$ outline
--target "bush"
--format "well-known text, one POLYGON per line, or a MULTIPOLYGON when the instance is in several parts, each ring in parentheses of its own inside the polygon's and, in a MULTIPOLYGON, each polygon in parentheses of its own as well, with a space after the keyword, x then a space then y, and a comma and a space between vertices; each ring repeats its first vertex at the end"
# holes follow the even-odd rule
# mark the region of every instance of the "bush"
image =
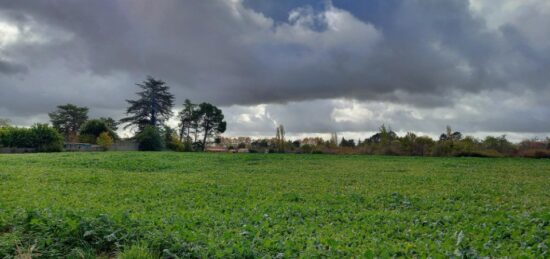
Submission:
POLYGON ((114 140, 118 139, 117 134, 109 128, 105 121, 97 119, 89 120, 81 127, 79 141, 86 143, 96 144, 98 138, 103 132, 107 132, 111 138, 114 140))
MULTIPOLYGON (((449 156, 453 155, 454 147, 454 143, 450 141, 439 141, 433 146, 432 151, 432 155, 435 156, 449 156)), ((458 153, 462 151, 457 152, 458 153)))
POLYGON ((96 141, 98 145, 100 145, 104 151, 106 151, 113 145, 114 141, 110 134, 108 132, 104 132, 100 134, 96 141))
POLYGON ((313 150, 313 146, 312 146, 308 144, 305 144, 301 146, 300 149, 302 153, 311 153, 313 150))
POLYGON ((171 138, 171 139, 167 144, 167 148, 173 151, 182 152, 188 151, 187 150, 186 145, 178 140, 177 138, 171 138))
POLYGON ((163 139, 157 128, 149 125, 144 128, 142 132, 137 135, 137 139, 139 147, 139 150, 144 151, 160 151, 164 149, 164 144, 163 139))
POLYGON ((30 130, 33 140, 33 147, 39 152, 59 152, 63 150, 64 139, 63 136, 52 127, 51 127, 46 124, 35 124, 30 130))
POLYGON ((30 128, 4 127, 0 129, 0 144, 5 147, 18 148, 35 148, 37 152, 55 152, 62 151, 63 147, 63 137, 53 128, 45 124, 36 124, 30 128))
POLYGON ((523 157, 532 158, 550 158, 550 150, 542 149, 533 149, 531 150, 525 150, 521 151, 519 155, 523 157))

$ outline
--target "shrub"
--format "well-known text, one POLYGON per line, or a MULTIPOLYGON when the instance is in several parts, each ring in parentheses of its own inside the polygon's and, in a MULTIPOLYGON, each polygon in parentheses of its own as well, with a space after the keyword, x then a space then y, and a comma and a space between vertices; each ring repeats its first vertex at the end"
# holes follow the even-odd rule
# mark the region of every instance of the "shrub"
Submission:
POLYGON ((36 124, 30 128, 30 132, 32 136, 33 142, 32 147, 36 148, 36 151, 41 152, 59 152, 63 150, 63 146, 64 140, 63 136, 57 131, 53 128, 45 124, 36 124))
POLYGON ((524 150, 520 151, 519 155, 523 157, 532 158, 550 158, 550 150, 542 149, 532 149, 530 150, 524 150))
POLYGON ((300 149, 302 153, 311 153, 313 151, 313 147, 312 146, 308 144, 305 144, 301 146, 300 149))
POLYGON ((169 139, 171 140, 167 143, 167 148, 171 150, 179 152, 183 152, 187 151, 186 145, 178 140, 178 139, 173 137, 173 138, 169 139))
POLYGON ((432 155, 435 156, 448 156, 452 155, 453 151, 453 143, 450 141, 439 141, 433 146, 432 151, 432 155))
POLYGON ((518 146, 520 151, 529 150, 536 150, 543 149, 547 148, 547 143, 545 143, 542 141, 537 139, 534 139, 530 140, 524 140, 521 142, 520 142, 518 146))
POLYGON ((11 137, 10 134, 11 127, 0 127, 0 147, 4 146, 5 147, 9 147, 10 142, 9 138, 11 137))
POLYGON ((157 128, 149 125, 147 125, 143 130, 142 132, 137 135, 137 139, 139 147, 139 150, 144 151, 160 151, 164 149, 164 144, 163 139, 157 128))
POLYGON ((80 132, 79 141, 86 143, 91 143, 95 145, 98 138, 103 132, 107 132, 111 138, 114 140, 118 139, 117 134, 109 128, 105 121, 97 119, 92 119, 94 120, 89 120, 81 127, 80 132))
POLYGON ((177 135, 175 131, 169 127, 165 126, 162 131, 162 136, 163 134, 165 145, 166 143, 166 148, 173 151, 182 152, 186 151, 186 145, 179 140, 177 135))
POLYGON ((505 135, 501 135, 503 136, 497 137, 487 136, 483 142, 483 144, 484 148, 489 149, 495 150, 501 153, 506 154, 510 154, 514 153, 514 145, 507 140, 505 135))
POLYGON ((98 145, 100 145, 103 150, 105 151, 107 150, 113 145, 114 141, 109 132, 104 132, 100 134, 96 141, 98 145))
POLYGON ((63 137, 53 128, 45 124, 36 124, 29 128, 4 127, 0 129, 0 141, 2 146, 14 148, 35 148, 39 152, 55 152, 62 151, 63 147, 63 137))

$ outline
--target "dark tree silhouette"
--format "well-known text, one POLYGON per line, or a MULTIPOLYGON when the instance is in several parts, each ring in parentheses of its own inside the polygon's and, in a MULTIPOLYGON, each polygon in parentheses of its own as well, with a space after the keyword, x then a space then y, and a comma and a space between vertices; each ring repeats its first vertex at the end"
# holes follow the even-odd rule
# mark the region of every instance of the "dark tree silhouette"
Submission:
POLYGON ((97 139, 103 132, 107 132, 113 140, 117 140, 118 136, 108 125, 104 120, 100 119, 93 119, 85 122, 82 126, 80 130, 80 141, 95 144, 97 139))
POLYGON ((198 105, 192 103, 188 98, 184 102, 184 108, 180 111, 178 115, 179 123, 179 135, 180 141, 183 141, 187 143, 192 143, 192 134, 198 134, 197 130, 198 128, 198 118, 199 114, 198 105))
POLYGON ((68 141, 76 141, 78 133, 82 125, 87 121, 88 117, 88 107, 79 107, 75 105, 71 104, 67 104, 58 106, 56 111, 49 113, 50 119, 54 128, 64 135, 65 139, 68 141))
POLYGON ((462 139, 462 135, 461 133, 457 131, 453 132, 450 126, 447 126, 446 128, 446 132, 441 134, 439 140, 442 141, 448 141, 452 142, 454 141, 458 141, 462 139))
POLYGON ((127 124, 124 128, 135 126, 137 126, 140 133, 148 124, 154 127, 162 124, 172 116, 172 111, 174 96, 169 92, 169 88, 164 81, 155 79, 149 76, 142 84, 135 84, 143 90, 136 93, 139 98, 136 100, 126 100, 130 105, 127 109, 126 114, 129 116, 120 120, 121 123, 127 124))
POLYGON ((117 131, 119 123, 117 121, 110 117, 100 117, 99 120, 102 120, 106 124, 109 129, 113 131, 117 131))
POLYGON ((197 119, 198 123, 200 129, 203 133, 202 150, 205 150, 208 139, 221 133, 225 132, 226 128, 226 123, 224 120, 224 116, 221 110, 215 106, 209 103, 201 103, 199 106, 197 119))

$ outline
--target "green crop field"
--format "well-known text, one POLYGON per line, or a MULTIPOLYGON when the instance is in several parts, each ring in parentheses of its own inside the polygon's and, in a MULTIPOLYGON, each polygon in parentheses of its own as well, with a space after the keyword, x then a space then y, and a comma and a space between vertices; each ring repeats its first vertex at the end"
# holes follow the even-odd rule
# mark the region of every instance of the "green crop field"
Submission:
POLYGON ((136 258, 139 254, 156 258, 217 257, 393 257, 451 257, 502 256, 550 257, 550 160, 516 159, 390 157, 330 155, 238 154, 115 152, 100 153, 72 153, 0 155, 0 258, 28 256, 50 258, 67 257, 74 258, 117 257, 136 258))

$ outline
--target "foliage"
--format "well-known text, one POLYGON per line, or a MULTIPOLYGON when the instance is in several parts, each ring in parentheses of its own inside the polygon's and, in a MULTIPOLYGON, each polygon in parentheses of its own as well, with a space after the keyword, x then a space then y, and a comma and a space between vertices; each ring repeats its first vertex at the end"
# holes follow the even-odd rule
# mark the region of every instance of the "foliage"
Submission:
POLYGON ((98 145, 102 147, 103 150, 109 150, 109 148, 113 145, 114 141, 110 133, 106 131, 104 132, 103 132, 98 136, 97 141, 96 141, 98 145))
POLYGON ((487 136, 483 142, 482 144, 485 149, 495 150, 496 151, 504 154, 514 152, 514 147, 512 143, 511 143, 507 140, 505 135, 501 135, 503 136, 497 137, 487 136))
POLYGON ((88 118, 88 107, 79 107, 75 105, 69 104, 63 105, 57 106, 57 110, 48 114, 50 118, 52 124, 54 128, 64 136, 67 141, 76 141, 78 133, 81 127, 86 121, 88 118))
POLYGON ((163 258, 363 258, 547 258, 550 245, 550 200, 547 193, 550 188, 550 161, 515 158, 486 159, 465 157, 455 158, 364 156, 351 155, 229 154, 155 152, 111 152, 95 153, 30 154, 22 156, 0 155, 0 255, 11 259, 20 250, 31 250, 45 258, 76 258, 153 256, 163 258))
POLYGON ((185 143, 183 143, 179 140, 177 135, 175 131, 169 127, 165 125, 163 133, 164 137, 164 142, 166 143, 166 147, 170 150, 180 152, 189 151, 186 147, 185 143))
POLYGON ((143 131, 146 126, 149 125, 156 127, 157 125, 162 124, 172 116, 172 112, 174 96, 169 92, 169 88, 164 81, 155 79, 149 76, 142 84, 136 84, 142 91, 135 93, 138 95, 138 99, 134 100, 125 100, 131 105, 127 108, 126 113, 129 116, 120 120, 120 122, 126 124, 125 128, 136 126, 139 132, 143 131))
POLYGON ((139 150, 144 151, 160 151, 164 149, 165 144, 161 135, 158 129, 151 125, 146 125, 142 131, 142 132, 137 135, 136 138, 139 144, 139 150))
POLYGON ((143 245, 134 245, 129 248, 125 250, 120 254, 117 257, 117 259, 152 259, 159 258, 152 255, 147 247, 143 245))
POLYGON ((179 122, 178 126, 179 130, 179 140, 187 144, 188 145, 193 142, 197 140, 197 135, 200 134, 199 124, 199 114, 198 105, 193 103, 187 98, 184 102, 184 108, 179 112, 178 116, 179 122))
POLYGON ((305 144, 300 147, 300 148, 302 152, 303 153, 307 153, 305 154, 312 153, 314 149, 312 145, 308 144, 305 144))
POLYGON ((550 158, 550 150, 544 149, 530 149, 526 150, 522 150, 520 154, 521 156, 531 158, 550 158))
POLYGON ((224 116, 222 111, 217 107, 209 103, 200 103, 197 117, 199 128, 203 135, 202 145, 202 149, 204 152, 209 139, 216 136, 221 133, 225 132, 227 123, 224 120, 224 116))
POLYGON ((103 121, 111 131, 116 132, 118 129, 119 122, 110 117, 100 117, 99 120, 103 121))
POLYGON ((340 147, 355 147, 355 141, 352 139, 346 140, 343 136, 340 143, 340 147))
POLYGON ((446 127, 446 132, 440 135, 440 141, 448 141, 452 142, 454 141, 458 141, 462 139, 462 135, 461 133, 457 131, 453 132, 451 127, 449 126, 446 127))
POLYGON ((51 127, 46 124, 36 124, 30 128, 30 133, 32 136, 32 147, 36 148, 36 152, 57 152, 62 151, 63 147, 63 138, 60 133, 55 130, 55 129, 51 127))
POLYGON ((53 128, 45 124, 36 124, 29 128, 6 127, 0 128, 0 145, 13 148, 30 148, 35 149, 36 152, 55 152, 62 151, 63 147, 63 137, 53 128))
POLYGON ((94 119, 86 121, 80 130, 80 134, 79 138, 81 142, 88 143, 96 144, 100 144, 96 142, 101 133, 107 132, 111 139, 115 140, 118 139, 118 135, 110 128, 107 122, 101 119, 94 119))
POLYGON ((275 143, 277 149, 279 153, 284 153, 286 148, 285 137, 285 130, 283 125, 281 124, 276 128, 276 132, 275 143))

